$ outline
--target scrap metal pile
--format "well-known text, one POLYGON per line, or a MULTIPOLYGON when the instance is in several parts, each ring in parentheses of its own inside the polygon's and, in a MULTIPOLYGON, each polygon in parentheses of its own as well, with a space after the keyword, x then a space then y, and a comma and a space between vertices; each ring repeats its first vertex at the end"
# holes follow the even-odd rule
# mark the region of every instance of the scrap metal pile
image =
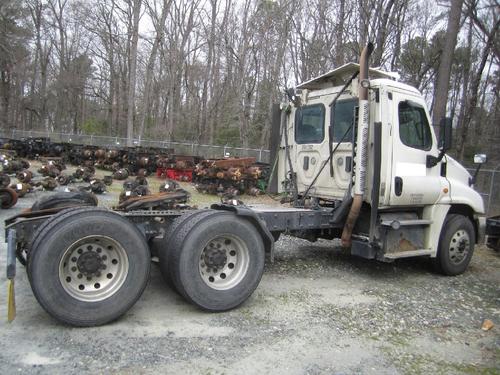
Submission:
POLYGON ((208 194, 216 194, 222 196, 236 196, 246 194, 256 196, 262 193, 265 189, 267 178, 268 180, 269 170, 267 164, 257 163, 255 158, 251 157, 247 158, 232 158, 208 160, 204 160, 195 166, 194 179, 196 189, 200 192, 208 194))
POLYGON ((184 204, 190 195, 174 181, 193 182, 197 190, 204 193, 225 196, 234 196, 243 194, 258 195, 265 189, 265 182, 269 173, 267 164, 257 163, 255 158, 240 158, 205 160, 201 157, 185 155, 175 155, 174 150, 148 147, 101 147, 68 143, 56 143, 45 137, 18 140, 12 139, 0 139, 0 161, 2 168, 0 176, 0 203, 2 208, 13 207, 18 198, 36 190, 53 190, 60 186, 64 186, 66 191, 84 190, 97 194, 105 193, 114 180, 124 180, 117 209, 124 209, 140 206, 141 197, 149 196, 147 207, 158 206, 163 209, 172 208, 172 204, 184 204), (153 174, 166 180, 160 187, 160 193, 151 193, 146 177, 153 174), (30 169, 30 163, 27 159, 40 161, 42 165, 36 172, 30 169), (96 178, 96 168, 110 172, 101 178, 96 178), (72 173, 68 172, 66 163, 77 167, 72 173), (69 188, 68 184, 85 184, 69 188))

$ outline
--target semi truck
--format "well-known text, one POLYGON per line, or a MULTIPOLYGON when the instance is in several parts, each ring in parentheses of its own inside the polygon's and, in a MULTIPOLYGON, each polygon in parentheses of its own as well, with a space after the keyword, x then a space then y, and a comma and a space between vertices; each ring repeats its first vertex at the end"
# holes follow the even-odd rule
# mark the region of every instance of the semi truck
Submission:
MULTIPOLYGON (((148 282, 152 257, 157 257, 163 277, 187 301, 206 311, 218 312, 233 309, 248 299, 260 282, 266 261, 273 261, 275 242, 282 233, 311 241, 341 239, 341 244, 355 256, 387 262, 409 257, 427 257, 442 274, 452 276, 463 273, 470 262, 475 245, 483 241, 485 225, 483 198, 473 189, 474 178, 456 161, 445 152, 451 148, 452 126, 450 119, 443 119, 438 127, 439 140, 434 130, 424 98, 418 90, 398 81, 396 74, 369 68, 369 58, 374 46, 368 44, 361 54, 359 64, 350 63, 304 83, 287 92, 287 98, 273 113, 273 163, 271 186, 287 198, 282 206, 248 206, 233 198, 204 209, 193 209, 183 204, 165 205, 165 201, 174 202, 176 196, 142 197, 122 211, 86 205, 74 198, 54 200, 8 219, 5 224, 7 247, 7 274, 10 286, 9 307, 10 320, 14 318, 13 281, 16 271, 16 260, 25 266, 31 288, 40 305, 54 318, 66 324, 77 326, 93 326, 105 324, 125 314, 140 297, 148 282)), ((484 156, 477 156, 476 163, 485 162, 484 156)))

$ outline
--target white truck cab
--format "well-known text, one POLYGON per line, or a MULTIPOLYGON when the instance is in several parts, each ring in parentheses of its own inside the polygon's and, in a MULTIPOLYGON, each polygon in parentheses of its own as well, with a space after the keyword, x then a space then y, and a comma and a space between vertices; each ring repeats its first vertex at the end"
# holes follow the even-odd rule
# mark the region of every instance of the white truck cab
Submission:
POLYGON ((369 80, 362 83, 368 86, 368 129, 366 149, 367 155, 364 167, 356 169, 357 131, 359 101, 358 97, 359 83, 357 78, 352 79, 349 86, 342 86, 361 69, 358 64, 350 63, 297 86, 295 96, 284 110, 286 114, 283 131, 288 133, 282 138, 278 166, 278 189, 282 193, 295 184, 299 198, 306 192, 308 199, 335 205, 353 195, 354 173, 364 173, 366 178, 363 194, 363 207, 353 235, 352 252, 358 255, 388 260, 409 256, 426 255, 436 259, 440 245, 440 239, 446 235, 447 223, 461 221, 460 229, 449 235, 451 243, 461 242, 463 247, 451 249, 451 264, 469 261, 472 250, 468 252, 466 247, 481 239, 485 223, 482 197, 473 189, 471 176, 457 161, 445 154, 434 132, 425 100, 418 90, 397 80, 397 74, 369 68, 369 80), (376 211, 376 222, 370 224, 368 218, 376 211), (468 228, 470 233, 463 230, 464 224, 468 228))

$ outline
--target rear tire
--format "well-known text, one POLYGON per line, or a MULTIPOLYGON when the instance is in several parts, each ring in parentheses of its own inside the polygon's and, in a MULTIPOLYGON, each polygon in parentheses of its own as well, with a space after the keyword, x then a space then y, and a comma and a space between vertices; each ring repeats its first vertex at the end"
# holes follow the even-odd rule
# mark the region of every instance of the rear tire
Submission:
POLYGON ((148 282, 150 269, 150 253, 145 239, 135 226, 119 215, 106 210, 94 209, 85 209, 68 212, 50 222, 37 237, 29 254, 28 269, 30 283, 34 294, 40 304, 51 316, 64 323, 76 326, 93 326, 105 324, 118 318, 131 308, 139 298, 148 282))
POLYGON ((236 307, 245 301, 253 292, 260 282, 264 269, 265 253, 264 246, 261 236, 251 223, 229 212, 212 211, 206 214, 195 216, 180 227, 177 233, 172 239, 170 270, 172 279, 177 290, 190 302, 207 311, 225 311, 236 307))
POLYGON ((194 211, 190 211, 178 217, 173 221, 164 235, 164 237, 158 250, 158 254, 160 269, 163 278, 167 285, 175 291, 180 294, 175 285, 172 278, 172 274, 171 263, 172 265, 171 254, 172 242, 175 236, 179 231, 181 227, 198 215, 202 214, 206 217, 208 212, 212 214, 215 212, 208 210, 198 210, 194 211))
POLYGON ((437 255, 433 260, 435 268, 441 273, 448 276, 452 276, 461 274, 465 271, 469 264, 473 254, 475 241, 475 231, 472 223, 467 217, 456 214, 451 214, 446 217, 441 234, 439 244, 437 255))

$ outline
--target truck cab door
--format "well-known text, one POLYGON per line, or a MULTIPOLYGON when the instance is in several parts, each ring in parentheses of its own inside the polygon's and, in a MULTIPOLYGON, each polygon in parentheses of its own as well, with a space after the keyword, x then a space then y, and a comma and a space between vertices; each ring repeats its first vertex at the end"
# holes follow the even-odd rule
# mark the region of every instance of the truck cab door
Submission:
POLYGON ((317 196, 329 199, 341 199, 344 195, 349 186, 351 177, 352 157, 352 132, 349 128, 354 120, 354 109, 357 105, 357 100, 350 97, 339 100, 334 110, 329 108, 333 95, 329 95, 314 99, 296 110, 293 116, 294 122, 294 134, 291 138, 296 145, 293 157, 296 163, 296 169, 299 192, 303 192, 315 181, 313 189, 309 192, 313 196, 317 196), (333 147, 338 146, 332 160, 332 174, 329 165, 323 165, 327 161, 330 153, 329 146, 330 138, 328 134, 331 116, 335 116, 335 124, 333 130, 333 147))
POLYGON ((393 98, 393 111, 392 118, 393 128, 392 177, 390 199, 390 206, 422 206, 436 203, 443 192, 443 188, 448 186, 446 179, 440 176, 440 163, 432 168, 426 168, 426 159, 427 155, 437 156, 439 152, 434 134, 430 125, 429 117, 422 98, 418 97, 409 98, 405 95, 394 93, 393 98))

